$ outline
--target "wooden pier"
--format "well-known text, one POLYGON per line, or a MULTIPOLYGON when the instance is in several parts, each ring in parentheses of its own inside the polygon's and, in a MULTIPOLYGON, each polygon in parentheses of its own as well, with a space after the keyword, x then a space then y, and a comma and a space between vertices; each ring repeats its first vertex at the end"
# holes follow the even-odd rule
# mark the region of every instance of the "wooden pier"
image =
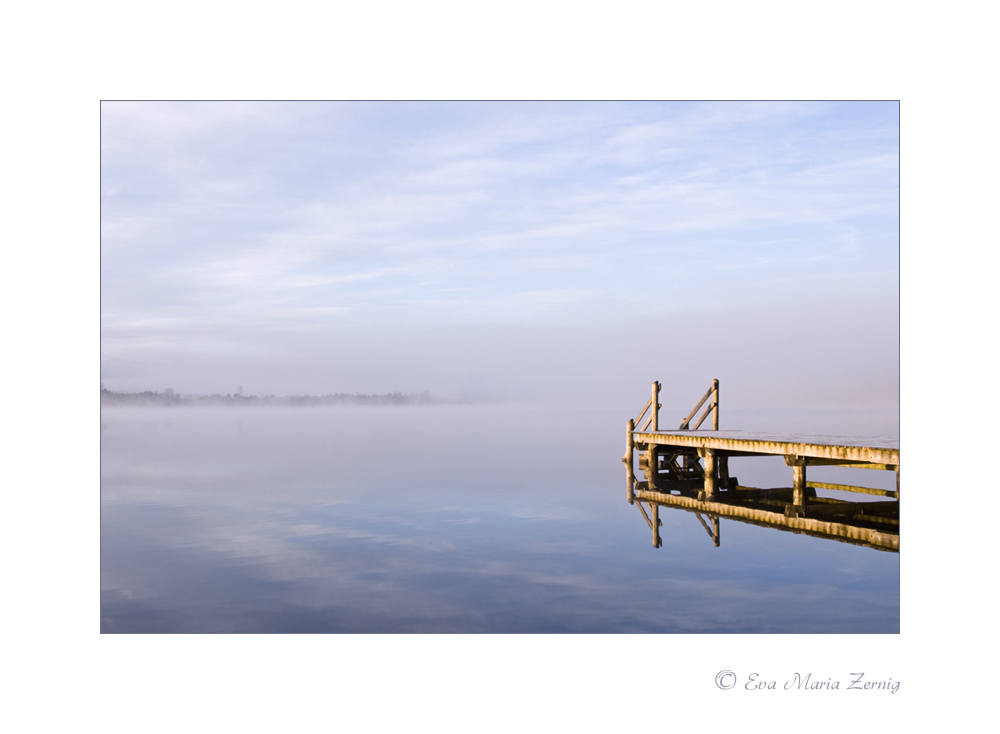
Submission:
POLYGON ((639 501, 639 508, 653 532, 653 547, 661 547, 659 507, 670 507, 694 512, 719 546, 719 517, 898 552, 899 546, 899 440, 873 440, 846 437, 764 433, 719 430, 719 382, 715 379, 710 389, 676 430, 659 430, 659 382, 653 382, 651 397, 637 418, 628 420, 626 449, 627 499, 631 505, 639 501), (742 486, 729 472, 730 457, 782 456, 791 469, 792 486, 788 488, 760 489, 742 486), (895 471, 897 488, 893 491, 853 485, 807 481, 808 466, 838 466, 895 471), (855 502, 816 496, 816 488, 888 497, 896 501, 855 502), (633 462, 637 451, 644 480, 637 480, 633 462), (712 430, 698 430, 711 414, 712 430), (700 516, 705 513, 713 523, 712 531, 700 516), (704 411, 692 427, 693 418, 704 405, 704 411), (649 412, 643 428, 636 429, 649 412))

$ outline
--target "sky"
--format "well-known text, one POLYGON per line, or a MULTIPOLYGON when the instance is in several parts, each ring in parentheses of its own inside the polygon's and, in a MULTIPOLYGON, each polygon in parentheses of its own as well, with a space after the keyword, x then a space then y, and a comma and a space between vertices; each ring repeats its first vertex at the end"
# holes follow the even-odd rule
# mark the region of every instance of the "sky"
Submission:
POLYGON ((443 398, 641 403, 656 378, 691 402, 717 377, 730 403, 743 407, 897 406, 899 389, 899 108, 897 102, 718 103, 106 102, 101 105, 101 380, 112 391, 173 390, 188 394, 229 393, 242 386, 247 394, 429 392, 443 398))

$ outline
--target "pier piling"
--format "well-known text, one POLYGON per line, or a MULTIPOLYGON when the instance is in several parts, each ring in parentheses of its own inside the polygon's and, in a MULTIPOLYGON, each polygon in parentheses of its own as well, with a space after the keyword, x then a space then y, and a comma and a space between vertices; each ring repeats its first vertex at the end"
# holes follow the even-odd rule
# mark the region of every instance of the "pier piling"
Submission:
POLYGON ((635 478, 633 462, 634 450, 635 449, 633 436, 634 428, 634 421, 630 418, 627 423, 627 446, 625 455, 623 458, 627 468, 627 499, 630 504, 634 504, 635 498, 634 492, 635 486, 635 478))

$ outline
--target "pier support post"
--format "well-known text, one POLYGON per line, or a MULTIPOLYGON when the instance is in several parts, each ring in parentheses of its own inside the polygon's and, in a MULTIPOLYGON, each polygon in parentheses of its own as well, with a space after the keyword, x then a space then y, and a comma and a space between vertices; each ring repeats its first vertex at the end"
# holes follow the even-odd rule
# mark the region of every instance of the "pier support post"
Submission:
POLYGON ((803 506, 805 501, 806 477, 806 466, 802 463, 796 463, 793 467, 793 501, 796 506, 803 506))
POLYGON ((717 458, 719 470, 720 489, 723 490, 728 491, 730 482, 729 476, 728 459, 728 455, 724 454, 719 454, 717 458))
POLYGON ((720 533, 720 518, 716 515, 711 516, 713 531, 713 539, 714 547, 718 548, 721 544, 720 533))
POLYGON ((791 466, 793 471, 793 507, 786 509, 786 515, 798 516, 803 512, 804 508, 806 492, 806 459, 802 457, 791 455, 785 457, 786 466, 791 466))
POLYGON ((716 454, 714 449, 703 449, 704 469, 704 485, 702 495, 704 500, 710 500, 714 498, 716 494, 716 454))
POLYGON ((647 460, 647 469, 648 485, 649 489, 654 491, 659 489, 658 478, 658 451, 659 447, 652 443, 648 443, 647 460))
POLYGON ((630 504, 634 504, 635 498, 634 490, 635 488, 635 480, 633 460, 634 454, 634 440, 633 436, 634 428, 634 421, 630 418, 627 423, 627 446, 625 455, 622 459, 626 465, 627 473, 627 499, 630 504))
POLYGON ((659 505, 654 502, 650 502, 651 509, 651 513, 653 532, 653 544, 654 548, 658 548, 662 546, 662 540, 660 536, 659 529, 661 524, 658 517, 658 509, 659 505))

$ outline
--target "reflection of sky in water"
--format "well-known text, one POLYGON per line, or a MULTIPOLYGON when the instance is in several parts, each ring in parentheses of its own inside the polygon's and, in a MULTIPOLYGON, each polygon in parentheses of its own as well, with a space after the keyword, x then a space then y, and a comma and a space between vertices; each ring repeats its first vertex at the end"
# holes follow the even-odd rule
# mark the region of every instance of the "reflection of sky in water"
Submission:
MULTIPOLYGON (((721 520, 722 547, 716 549, 693 514, 661 508, 663 548, 653 549, 648 527, 636 508, 627 504, 623 469, 624 419, 615 413, 533 407, 434 406, 415 408, 227 409, 106 409, 102 414, 102 631, 116 632, 899 632, 899 555, 721 520)), ((734 473, 768 486, 788 486, 790 479, 781 459, 733 460, 734 473)), ((886 472, 873 487, 895 478, 886 472)))

